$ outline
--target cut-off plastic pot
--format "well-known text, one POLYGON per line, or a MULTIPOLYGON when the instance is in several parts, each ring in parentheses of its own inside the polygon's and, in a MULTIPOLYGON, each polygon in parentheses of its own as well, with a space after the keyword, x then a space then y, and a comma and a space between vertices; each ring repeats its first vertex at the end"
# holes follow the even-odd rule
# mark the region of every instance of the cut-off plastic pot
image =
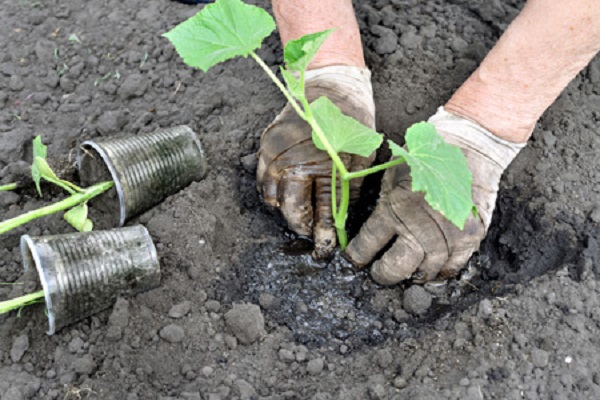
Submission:
POLYGON ((79 320, 111 307, 118 297, 136 294, 157 287, 160 282, 160 267, 155 247, 147 229, 140 225, 110 230, 37 237, 21 236, 21 251, 24 269, 29 270, 33 265, 37 270, 44 293, 49 325, 48 334, 52 335, 62 328, 79 320))
POLYGON ((83 142, 78 150, 78 167, 81 180, 84 185, 90 185, 106 180, 113 180, 116 188, 93 200, 92 205, 102 211, 116 215, 113 225, 122 226, 129 219, 147 210, 195 181, 201 180, 206 174, 206 161, 201 144, 196 134, 190 127, 183 125, 177 127, 159 130, 152 133, 111 139, 96 139, 83 142))

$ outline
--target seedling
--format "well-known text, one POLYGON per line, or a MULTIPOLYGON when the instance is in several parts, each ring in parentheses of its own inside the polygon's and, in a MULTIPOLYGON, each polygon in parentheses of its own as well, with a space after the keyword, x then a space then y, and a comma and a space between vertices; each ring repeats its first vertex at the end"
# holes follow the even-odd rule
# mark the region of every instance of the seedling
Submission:
MULTIPOLYGON (((65 220, 71 224, 74 228, 80 231, 90 231, 93 227, 92 221, 87 217, 88 213, 87 201, 105 192, 113 186, 113 182, 103 182, 84 189, 68 181, 58 178, 46 161, 47 147, 42 143, 40 135, 33 140, 33 163, 31 169, 33 178, 39 195, 42 196, 42 193, 40 184, 42 179, 62 188, 71 195, 67 198, 50 205, 34 210, 28 212, 16 217, 0 222, 0 234, 5 233, 32 220, 59 212, 66 211, 64 215, 65 220)), ((18 184, 14 183, 0 187, 0 190, 11 190, 16 188, 18 184)))
MULTIPOLYGON (((0 223, 0 235, 35 219, 62 211, 66 211, 63 218, 79 231, 91 231, 93 227, 92 221, 87 216, 88 212, 87 201, 105 192, 113 186, 113 182, 103 182, 84 189, 68 181, 58 178, 46 161, 47 147, 41 142, 41 137, 37 136, 33 141, 33 163, 31 169, 34 182, 39 195, 42 196, 41 185, 42 179, 62 188, 70 194, 68 198, 42 208, 31 211, 0 223)), ((20 310, 26 306, 44 301, 44 291, 39 291, 13 299, 0 302, 0 314, 6 313, 13 310, 20 310)), ((11 183, 0 187, 0 191, 13 190, 18 187, 18 183, 11 183)))
POLYGON ((281 91, 299 116, 311 126, 313 142, 318 149, 326 151, 332 161, 332 188, 337 188, 340 179, 340 200, 338 205, 336 190, 332 190, 332 208, 335 225, 341 249, 345 248, 348 242, 345 228, 350 198, 350 181, 406 162, 411 169, 412 191, 423 191, 430 206, 441 213, 461 230, 470 214, 476 212, 472 199, 472 177, 464 156, 458 148, 445 143, 432 124, 421 122, 410 127, 405 134, 406 150, 388 139, 393 159, 381 165, 358 171, 349 172, 339 156, 342 152, 367 157, 377 150, 383 142, 383 136, 342 113, 340 109, 326 97, 321 97, 309 104, 305 92, 305 72, 310 62, 331 33, 333 29, 306 35, 287 44, 284 50, 285 67, 280 69, 287 88, 255 52, 261 45, 263 40, 275 30, 275 21, 266 11, 258 7, 246 4, 239 0, 218 0, 165 34, 187 65, 207 71, 214 65, 238 56, 253 58, 281 91))

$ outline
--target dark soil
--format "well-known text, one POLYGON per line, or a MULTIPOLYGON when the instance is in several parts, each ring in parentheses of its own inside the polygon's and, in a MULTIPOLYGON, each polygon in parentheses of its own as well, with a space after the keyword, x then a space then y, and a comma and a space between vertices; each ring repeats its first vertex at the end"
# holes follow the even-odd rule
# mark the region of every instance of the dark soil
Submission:
MULTIPOLYGON (((161 34, 201 8, 166 0, 32 1, 0 1, 0 178, 3 183, 26 175, 33 135, 42 134, 61 175, 72 177, 77 143, 89 138, 127 135, 185 124, 198 132, 208 158, 209 175, 129 223, 143 223, 153 236, 161 259, 162 285, 152 291, 118 301, 116 306, 49 336, 42 304, 0 318, 0 399, 437 399, 600 399, 599 280, 600 276, 600 135, 600 59, 582 72, 541 119, 531 141, 505 173, 492 227, 480 250, 460 280, 425 285, 425 290, 377 287, 364 272, 355 273, 340 261, 321 266, 288 246, 296 240, 273 213, 262 206, 255 190, 254 159, 260 133, 284 105, 284 99, 251 60, 238 59, 204 73, 185 67, 161 34), (259 307, 233 305, 251 302, 259 307)), ((379 130, 397 139, 409 124, 428 118, 472 72, 523 4, 512 0, 387 1, 371 0, 356 4, 376 96, 379 130)), ((42 235, 72 231, 60 216, 49 217, 3 235, 0 244, 0 282, 19 283, 23 275, 18 244, 21 234, 42 235)), ((39 200, 30 184, 13 193, 0 193, 0 219, 9 218, 63 196, 61 192, 44 185, 45 198, 39 200)), ((271 66, 281 64, 281 47, 275 34, 260 53, 271 66)), ((27 285, 0 285, 0 299, 12 298, 31 288, 27 285)), ((372 204, 377 189, 367 187, 365 204, 372 204)))

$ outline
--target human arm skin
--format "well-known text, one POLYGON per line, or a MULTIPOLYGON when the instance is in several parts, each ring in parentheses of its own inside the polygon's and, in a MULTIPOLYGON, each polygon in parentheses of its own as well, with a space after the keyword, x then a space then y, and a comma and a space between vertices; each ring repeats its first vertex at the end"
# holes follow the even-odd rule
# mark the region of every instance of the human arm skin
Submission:
POLYGON ((304 35, 336 27, 336 31, 326 41, 310 64, 308 69, 312 69, 334 65, 365 67, 362 44, 359 30, 351 0, 303 0, 299 1, 285 0, 273 0, 272 4, 280 35, 284 46, 289 40, 297 39, 304 35))
POLYGON ((600 49, 600 0, 529 0, 525 6, 478 68, 458 90, 445 106, 446 110, 477 122, 497 136, 513 143, 523 143, 527 141, 542 113, 550 106, 569 83, 590 61, 600 49))

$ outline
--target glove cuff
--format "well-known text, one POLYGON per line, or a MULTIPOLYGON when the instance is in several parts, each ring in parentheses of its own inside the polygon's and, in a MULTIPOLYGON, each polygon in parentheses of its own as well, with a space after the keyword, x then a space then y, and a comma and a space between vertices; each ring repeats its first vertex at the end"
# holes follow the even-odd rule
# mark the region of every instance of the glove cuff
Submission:
POLYGON ((305 72, 305 82, 307 86, 312 85, 335 86, 335 90, 339 92, 343 97, 351 100, 359 109, 363 109, 369 112, 374 122, 375 112, 375 106, 373 98, 373 92, 371 80, 371 73, 369 69, 365 67, 335 65, 309 70, 305 72))
POLYGON ((444 107, 440 107, 435 115, 430 118, 428 122, 434 124, 440 135, 449 143, 457 146, 465 150, 474 151, 487 158, 494 163, 503 171, 504 171, 521 150, 526 146, 526 143, 513 143, 497 137, 485 128, 477 123, 455 114, 446 111, 444 107))

